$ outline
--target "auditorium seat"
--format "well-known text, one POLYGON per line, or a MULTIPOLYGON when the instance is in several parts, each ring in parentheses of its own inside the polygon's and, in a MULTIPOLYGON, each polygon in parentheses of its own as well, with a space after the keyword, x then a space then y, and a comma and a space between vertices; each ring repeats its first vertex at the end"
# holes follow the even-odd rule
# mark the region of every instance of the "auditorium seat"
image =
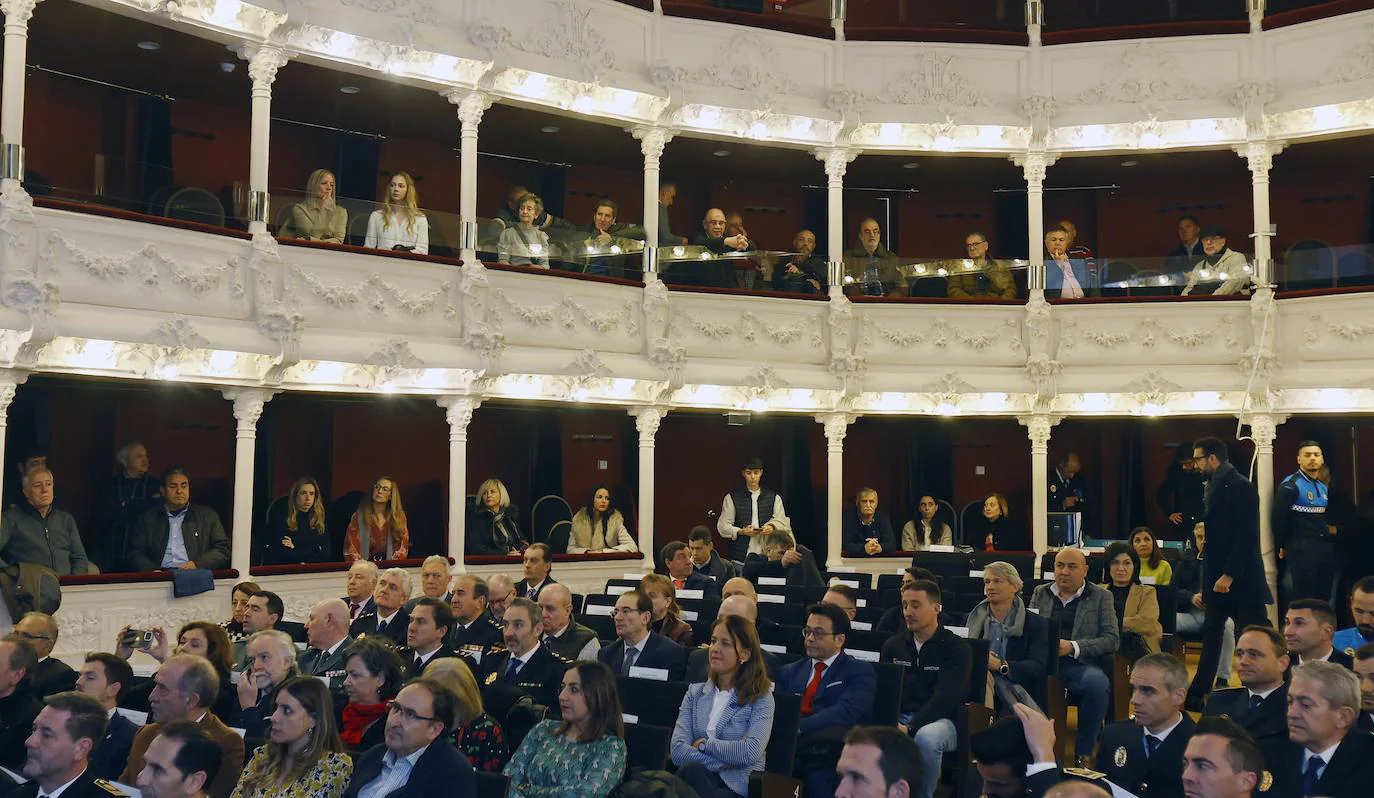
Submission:
MULTIPOLYGON (((571 522, 573 512, 564 498, 557 495, 546 495, 536 500, 531 511, 531 527, 530 532, 533 540, 537 542, 547 542, 556 524, 560 521, 566 521, 571 522)), ((566 544, 562 550, 555 549, 555 553, 566 553, 566 544)))
POLYGON ((476 793, 477 798, 505 798, 508 792, 510 780, 505 774, 480 771, 476 771, 475 775, 476 793))
MULTIPOLYGON (((765 772, 779 779, 785 779, 799 791, 802 783, 792 779, 800 718, 801 696, 774 691, 773 695, 775 707, 771 733, 765 756, 765 772)), ((750 775, 749 796, 765 796, 763 774, 756 772, 750 775)), ((790 792, 775 793, 770 790, 771 794, 794 794, 790 792)))
POLYGON ((666 727, 641 723, 627 723, 625 730, 626 757, 625 770, 627 777, 636 769, 661 771, 666 769, 670 753, 671 737, 676 716, 674 709, 674 723, 666 727))
POLYGON ((636 717, 635 723, 674 727, 688 684, 681 681, 660 681, 623 677, 616 677, 622 706, 625 713, 636 717))
POLYGON ((904 666, 890 662, 873 663, 876 670, 876 689, 871 719, 871 724, 895 727, 899 721, 904 683, 904 666))

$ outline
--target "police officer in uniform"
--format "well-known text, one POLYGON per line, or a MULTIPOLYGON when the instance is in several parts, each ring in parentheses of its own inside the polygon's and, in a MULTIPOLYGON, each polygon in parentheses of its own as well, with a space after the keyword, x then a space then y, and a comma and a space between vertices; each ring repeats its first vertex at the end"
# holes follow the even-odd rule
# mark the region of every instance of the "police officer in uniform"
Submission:
POLYGON ((539 642, 542 631, 542 610, 534 601, 520 597, 512 600, 505 614, 504 647, 483 657, 481 681, 483 699, 493 717, 504 718, 511 707, 526 695, 536 703, 548 707, 553 714, 558 715, 558 695, 565 671, 572 663, 539 642))
POLYGON ((89 767, 90 754, 104 735, 107 722, 107 709, 93 697, 73 692, 62 692, 49 697, 33 724, 33 732, 25 742, 26 756, 23 774, 29 781, 14 788, 9 794, 15 798, 36 798, 39 794, 50 795, 59 790, 64 798, 122 798, 125 794, 105 780, 96 778, 94 770, 89 767))
POLYGON ((1132 690, 1130 705, 1134 719, 1117 722, 1106 727, 1100 738, 1096 766, 1109 780, 1141 798, 1184 798, 1181 782, 1184 754, 1194 726, 1192 719, 1182 711, 1187 695, 1189 680, 1184 664, 1170 654, 1151 654, 1137 661, 1129 676, 1132 690))
POLYGON ((471 575, 462 575, 455 580, 450 599, 454 622, 447 642, 447 646, 473 663, 480 663, 486 654, 503 645, 503 630, 487 610, 489 591, 486 581, 479 577, 471 575))
POLYGON ((1336 528, 1328 521, 1328 486, 1322 478, 1325 464, 1321 445, 1308 439, 1299 444, 1297 458, 1299 470, 1284 479, 1275 492, 1271 516, 1275 542, 1287 571, 1285 603, 1304 598, 1317 598, 1336 604, 1335 594, 1341 573, 1336 548, 1336 528))

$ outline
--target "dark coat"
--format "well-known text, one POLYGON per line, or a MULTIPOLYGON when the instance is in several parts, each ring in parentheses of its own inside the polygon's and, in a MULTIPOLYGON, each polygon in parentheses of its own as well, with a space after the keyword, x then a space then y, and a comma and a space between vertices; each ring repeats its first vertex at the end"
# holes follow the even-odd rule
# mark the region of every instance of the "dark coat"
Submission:
POLYGON ((786 578, 788 586, 824 587, 825 582, 810 551, 804 547, 798 546, 797 550, 801 553, 802 561, 792 566, 784 566, 780 560, 770 561, 764 555, 755 553, 747 555, 744 564, 743 577, 755 584, 760 576, 786 578))
MULTIPOLYGON (((101 778, 90 766, 68 787, 61 794, 62 798, 117 798, 128 794, 114 787, 96 782, 101 778)), ((31 780, 14 788, 6 794, 6 798, 36 798, 40 787, 36 781, 31 780)))
MULTIPOLYGON (((685 653, 682 647, 660 634, 650 632, 641 652, 633 666, 668 670, 669 680, 676 681, 682 680, 685 667, 685 653)), ((616 674, 620 674, 625 654, 625 644, 621 639, 599 649, 597 656, 600 661, 609 665, 616 674)))
POLYGON ((29 676, 30 690, 37 696, 45 697, 61 692, 74 690, 77 679, 77 674, 71 667, 61 660, 50 657, 38 663, 29 676))
MULTIPOLYGON (((414 679, 422 676, 423 668, 416 668, 416 653, 408 648, 400 650, 400 656, 404 667, 403 672, 406 679, 414 679)), ((426 665, 436 659, 457 656, 456 652, 446 645, 441 643, 440 647, 425 661, 426 665)))
MULTIPOLYGON (((229 564, 229 540, 217 514, 204 505, 190 504, 187 508, 182 530, 188 558, 198 567, 212 570, 227 568, 229 564)), ((159 571, 167 548, 170 528, 164 505, 157 505, 147 510, 135 520, 130 531, 128 559, 134 571, 159 571)))
POLYGON ((1286 718, 1288 687, 1285 683, 1267 697, 1255 711, 1249 710, 1249 691, 1243 688, 1219 690, 1212 692, 1208 699, 1204 714, 1208 716, 1228 716, 1248 731, 1259 749, 1266 763, 1276 763, 1286 760, 1288 753, 1297 748, 1289 739, 1286 718))
MULTIPOLYGON (((449 796, 471 796, 477 794, 474 770, 466 757, 442 740, 437 740, 425 749, 411 770, 405 785, 388 794, 388 798, 445 798, 449 796)), ((387 752, 385 745, 376 745, 356 759, 352 776, 343 798, 356 798, 362 788, 379 777, 382 771, 383 759, 387 752)))
POLYGON ((910 632, 902 632, 889 638, 882 646, 881 662, 898 662, 905 667, 902 711, 915 713, 908 728, 918 729, 940 719, 954 719, 956 712, 968 695, 971 665, 971 651, 967 642, 942 626, 917 652, 910 632))
POLYGON ((869 556, 864 548, 867 538, 876 538, 882 548, 881 554, 887 554, 899 549, 889 516, 880 509, 876 510, 871 524, 866 527, 861 523, 857 507, 845 508, 843 519, 842 551, 845 556, 862 557, 869 556))
MULTIPOLYGON (((514 585, 514 596, 527 597, 526 594, 530 587, 528 580, 522 579, 514 585)), ((540 584, 532 600, 536 601, 544 589, 553 584, 557 583, 551 574, 540 584)))
POLYGON ((1184 752, 1195 725, 1188 713, 1183 713, 1181 722, 1160 744, 1153 755, 1147 758, 1145 754, 1143 728, 1130 720, 1113 723, 1104 728, 1100 738, 1095 769, 1105 773, 1112 782, 1142 798, 1183 798, 1181 779, 1184 752))
POLYGON ((108 722, 105 735, 91 755, 89 762, 89 771, 98 779, 117 780, 125 769, 134 738, 139 727, 121 713, 115 712, 108 722))
POLYGON ((712 551, 710 559, 705 566, 694 566, 694 570, 711 578, 719 585, 723 585, 725 581, 737 575, 734 565, 720 556, 717 552, 712 551))
POLYGON ((722 583, 718 583, 710 577, 694 569, 684 582, 683 589, 690 590, 701 590, 703 594, 702 599, 720 600, 722 583))
POLYGON ((25 684, 21 683, 10 696, 0 699, 0 765, 16 772, 21 771, 26 759, 25 741, 31 733, 34 720, 43 707, 42 703, 25 684))
POLYGON ((520 695, 527 695, 536 703, 549 707, 556 715, 558 708, 557 696, 561 687, 563 675, 571 662, 552 651, 549 647, 540 645, 527 662, 518 672, 513 683, 507 683, 504 678, 510 659, 510 653, 507 649, 493 652, 482 658, 480 682, 484 701, 487 705, 488 713, 498 718, 503 718, 520 695))
POLYGON ((381 635, 395 643, 398 648, 405 646, 407 629, 409 622, 409 615, 404 609, 400 609, 387 625, 386 630, 378 631, 379 618, 375 606, 372 612, 360 613, 357 619, 352 622, 349 632, 350 636, 357 638, 366 635, 381 635))
MULTIPOLYGON (((801 718, 798 733, 805 735, 830 727, 848 728, 868 723, 872 712, 876 690, 876 671, 871 663, 859 660, 842 651, 830 667, 822 673, 821 681, 813 700, 811 714, 801 718)), ((777 690, 802 696, 814 674, 814 661, 805 657, 782 667, 777 683, 777 690)))
POLYGON ((274 514, 265 533, 266 538, 263 542, 263 563, 269 565, 328 562, 330 558, 330 537, 327 530, 319 534, 308 526, 309 513, 297 513, 297 529, 293 533, 286 524, 291 513, 283 511, 274 514), (282 543, 283 539, 290 539, 295 546, 289 548, 282 543))
MULTIPOLYGON (((1370 794, 1370 785, 1374 780, 1374 735, 1352 728, 1337 748, 1318 782, 1316 794, 1330 798, 1363 798, 1370 794)), ((1275 781, 1275 788, 1271 793, 1277 796, 1302 796, 1302 773, 1304 758, 1301 748, 1295 745, 1278 763, 1270 763, 1275 781)))
POLYGON ((485 613, 467 627, 463 627, 456 619, 448 641, 448 646, 460 655, 473 659, 475 654, 483 654, 503 644, 503 635, 501 626, 496 623, 489 614, 485 613))
POLYGON ((1232 468, 1213 475, 1210 500, 1205 509, 1204 522, 1207 530, 1205 556, 1203 560, 1203 600, 1210 603, 1215 582, 1224 574, 1232 577, 1230 595, 1233 601, 1267 604, 1273 600, 1266 582, 1259 541, 1259 501, 1255 487, 1236 470, 1232 468))
POLYGON ((514 505, 509 505, 502 516, 502 526, 509 536, 505 546, 498 544, 495 539, 495 514, 486 508, 476 508, 469 513, 465 543, 465 553, 471 555, 505 556, 509 554, 511 549, 523 549, 528 543, 519 529, 517 521, 518 511, 514 505))

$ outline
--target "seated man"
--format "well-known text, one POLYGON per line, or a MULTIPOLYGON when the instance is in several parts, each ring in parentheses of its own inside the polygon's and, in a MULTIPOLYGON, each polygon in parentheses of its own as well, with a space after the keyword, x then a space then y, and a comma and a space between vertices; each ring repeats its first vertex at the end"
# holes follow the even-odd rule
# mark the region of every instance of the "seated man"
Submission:
POLYGON ((805 294, 820 294, 826 292, 828 267, 825 260, 815 255, 816 237, 812 231, 804 229, 797 233, 793 241, 794 255, 787 260, 774 265, 772 284, 773 290, 805 294))
POLYGON ((617 641, 597 651, 597 658, 608 665, 619 676, 630 676, 633 668, 647 668, 667 671, 669 680, 681 680, 685 664, 686 653, 678 644, 659 634, 650 630, 653 607, 650 597, 638 588, 619 595, 613 612, 617 641))
POLYGON ((571 662, 541 644, 542 612, 540 606, 527 598, 513 598, 506 612, 503 640, 506 650, 493 652, 483 658, 481 663, 483 698, 494 717, 505 717, 505 712, 522 696, 528 695, 532 700, 553 710, 557 708, 563 674, 571 662))
POLYGON ((991 257, 989 241, 985 235, 979 232, 972 232, 966 236, 967 261, 973 268, 956 271, 948 278, 947 293, 950 298, 979 300, 1000 299, 1015 300, 1017 293, 1016 283, 1006 263, 991 257))
POLYGON ((696 570, 688 546, 680 541, 671 541, 664 545, 660 553, 660 558, 666 569, 676 591, 689 590, 697 590, 702 592, 702 598, 717 600, 721 597, 719 584, 709 577, 696 570))
POLYGON ((248 638, 248 668, 240 673, 237 686, 238 703, 232 722, 234 728, 243 730, 245 739, 250 742, 262 742, 268 735, 276 690, 288 679, 298 674, 295 644, 287 633, 276 630, 267 630, 255 633, 248 638))
MULTIPOLYGON (((662 274, 664 281, 670 284, 729 288, 737 287, 733 261, 715 259, 704 261, 694 257, 668 264, 662 274)), ((726 229, 727 221, 725 213, 720 208, 709 208, 702 221, 702 230, 693 236, 691 244, 716 255, 721 255, 749 250, 753 246, 745 235, 728 235, 726 229)))
POLYGON ((569 661, 589 660, 595 658, 601 646, 594 630, 577 622, 573 613, 571 592, 563 584, 553 584, 544 589, 540 595, 538 602, 542 612, 542 642, 553 651, 569 661))
POLYGON ((1359 679, 1361 691, 1361 709, 1357 723, 1357 728, 1363 731, 1374 731, 1374 644, 1367 644, 1355 650, 1353 669, 1359 679))
POLYGON ((22 775, 30 782, 14 791, 14 798, 62 795, 72 798, 108 798, 111 793, 96 783, 97 777, 91 766, 94 749, 103 738, 107 724, 106 710, 98 701, 86 695, 68 691, 48 697, 43 708, 34 720, 32 734, 26 744, 28 751, 22 775))
POLYGON ((1061 225, 1056 225, 1048 230, 1045 236, 1045 295, 1049 298, 1079 299, 1094 292, 1095 286, 1090 282, 1091 272, 1088 259, 1074 257, 1070 249, 1072 239, 1070 232, 1061 225))
POLYGON ((342 687, 346 672, 344 653, 355 640, 349 634, 348 606, 340 599, 326 599, 316 603, 311 609, 306 624, 307 647, 298 654, 297 663, 302 675, 312 676, 326 680, 336 699, 342 696, 342 687))
POLYGON ((645 235, 643 228, 615 223, 619 206, 610 198, 601 198, 595 207, 592 223, 585 228, 586 236, 581 243, 585 254, 584 273, 604 276, 625 277, 627 261, 626 252, 639 251, 645 235))
POLYGON ((551 548, 544 543, 534 543, 527 547, 522 556, 522 563, 524 578, 514 586, 515 593, 536 602, 541 590, 555 582, 551 576, 552 560, 551 548))
POLYGON ((77 673, 63 661, 52 657, 51 653, 58 639, 59 629, 56 620, 49 614, 38 612, 29 612, 22 616, 14 628, 15 634, 29 641, 38 655, 38 661, 29 675, 29 690, 38 698, 72 690, 77 680, 77 673))
POLYGON ((1361 647, 1374 642, 1374 576, 1368 576, 1356 581, 1351 591, 1350 604, 1351 613, 1355 626, 1336 632, 1333 638, 1333 648, 1349 655, 1361 647))
POLYGON ((1182 712, 1190 680, 1185 665, 1170 654, 1150 654, 1137 660, 1130 673, 1131 693, 1130 706, 1133 718, 1111 724, 1103 730, 1098 749, 1096 770, 1103 772, 1113 783, 1142 798, 1184 798, 1181 785, 1183 755, 1194 726, 1190 716, 1182 712))
POLYGON ((139 727, 116 709, 121 694, 126 687, 133 684, 133 671, 125 659, 106 652, 91 652, 87 654, 76 685, 76 691, 91 697, 100 703, 107 716, 106 729, 90 758, 90 769, 96 779, 117 780, 125 768, 132 744, 139 727))
POLYGON ((243 613, 242 634, 234 643, 235 670, 243 670, 248 662, 247 641, 250 636, 258 632, 276 629, 284 614, 284 604, 280 596, 270 591, 256 590, 251 591, 243 613))
POLYGON ((1087 581, 1087 561, 1083 552, 1075 548, 1064 548, 1056 555, 1054 583, 1038 585, 1033 592, 1029 607, 1043 618, 1055 618, 1060 622, 1061 636, 1058 654, 1061 680, 1079 708, 1075 747, 1079 762, 1088 762, 1108 710, 1111 686, 1104 669, 1119 647, 1120 637, 1111 594, 1105 589, 1087 581))
POLYGON ((45 466, 26 472, 21 481, 24 501, 0 513, 0 567, 21 563, 34 563, 48 567, 59 575, 86 574, 90 565, 76 521, 71 514, 54 506, 54 475, 45 466))
POLYGON ((755 456, 747 459, 742 468, 743 486, 726 494, 722 503, 722 510, 717 523, 717 533, 731 541, 728 556, 733 561, 742 562, 748 553, 762 553, 762 536, 770 531, 791 532, 791 526, 779 494, 761 484, 764 471, 761 459, 755 456))
POLYGON ((1284 633, 1285 641, 1292 660, 1293 669, 1305 662, 1317 660, 1334 662, 1348 669, 1352 667, 1352 658, 1343 652, 1334 649, 1333 642, 1336 613, 1328 602, 1318 599, 1300 599, 1290 603, 1285 616, 1284 633))
POLYGON ((191 503, 191 487, 187 471, 174 467, 163 474, 163 503, 142 513, 130 531, 128 558, 134 571, 152 571, 162 569, 221 569, 229 566, 229 542, 218 516, 208 507, 191 503))
POLYGON ((1204 714, 1214 716, 1225 715, 1239 723, 1253 739, 1267 761, 1278 762, 1290 749, 1287 724, 1288 688, 1285 678, 1290 660, 1283 637, 1279 632, 1268 626, 1250 626, 1245 629, 1237 642, 1235 657, 1242 688, 1219 690, 1210 693, 1204 714))
POLYGON ((387 638, 400 647, 405 639, 410 619, 404 608, 404 604, 411 592, 410 574, 404 569, 392 567, 382 572, 374 593, 375 608, 373 612, 360 614, 350 627, 350 634, 356 638, 365 635, 375 635, 387 638))
POLYGON ((357 619, 362 614, 375 613, 376 607, 373 597, 379 576, 379 570, 376 564, 369 560, 356 560, 349 567, 346 578, 346 594, 343 600, 348 606, 350 622, 357 619))
POLYGON ((462 575, 455 580, 451 605, 453 611, 454 623, 448 644, 455 652, 473 662, 480 660, 485 654, 502 643, 502 629, 487 611, 489 598, 489 587, 486 581, 476 575, 462 575))
POLYGON ((1205 717, 1197 723, 1185 749, 1181 782, 1185 795, 1201 798, 1250 798, 1258 789, 1263 795, 1266 787, 1272 787, 1271 775, 1265 768, 1265 761, 1248 734, 1233 721, 1225 718, 1205 717))
POLYGON ((825 582, 810 551, 797 546, 791 534, 787 532, 771 532, 764 538, 763 551, 759 554, 750 553, 746 558, 743 571, 745 578, 756 584, 760 577, 785 578, 788 585, 816 587, 824 586, 825 582))
POLYGON ((1290 739, 1301 749, 1290 753, 1280 761, 1268 763, 1275 779, 1275 796, 1326 796, 1330 798, 1361 798, 1368 795, 1374 775, 1374 737, 1355 728, 1361 704, 1359 681, 1352 672, 1338 664, 1316 660, 1310 660, 1294 668, 1289 688, 1288 728, 1290 739))
POLYGON ((421 569, 421 595, 409 600, 404 607, 406 611, 410 612, 421 597, 431 597, 439 599, 442 603, 449 604, 451 600, 451 592, 449 588, 451 578, 448 559, 440 555, 430 555, 424 559, 421 569))
POLYGON ((918 749, 924 781, 911 793, 919 798, 932 798, 940 776, 942 755, 956 747, 955 715, 968 693, 971 655, 967 642, 939 623, 941 590, 933 581, 919 580, 904 585, 901 592, 902 608, 907 630, 888 639, 882 647, 881 662, 897 662, 905 667, 899 730, 914 737, 918 749))
POLYGON ((25 760, 24 742, 31 733, 33 721, 42 708, 42 703, 25 682, 26 677, 34 670, 38 662, 38 655, 32 643, 20 636, 12 633, 0 639, 0 765, 16 772, 23 768, 25 760))
POLYGON ((134 774, 135 779, 125 783, 136 785, 141 795, 147 798, 204 798, 215 795, 215 786, 229 775, 236 782, 240 772, 224 760, 219 740, 195 723, 186 721, 165 724, 147 745, 140 769, 134 774))
POLYGON ((506 574, 495 574, 487 581, 488 591, 487 610, 492 620, 499 624, 504 622, 504 614, 511 600, 516 597, 514 582, 506 574))
POLYGON ((422 674, 426 665, 435 658, 454 657, 456 653, 445 644, 454 625, 451 606, 437 598, 427 596, 420 598, 410 614, 406 637, 406 647, 401 653, 402 660, 408 667, 410 677, 416 677, 422 674))
POLYGON ((86 553, 102 572, 110 573, 124 570, 129 530, 134 520, 150 507, 162 502, 159 494, 160 480, 150 474, 150 458, 146 445, 134 439, 121 445, 115 454, 116 471, 103 488, 95 513, 95 532, 86 553))
POLYGON ((916 794, 925 778, 919 764, 919 755, 906 736, 887 727, 866 726, 853 728, 846 737, 836 770, 838 785, 834 794, 838 798, 864 798, 868 796, 896 796, 916 794))
POLYGON ((857 602, 858 598, 856 591, 847 585, 837 583, 829 586, 823 595, 821 601, 838 607, 845 615, 851 623, 855 620, 858 606, 857 602))
POLYGON ((1205 257, 1200 235, 1200 225, 1196 216, 1186 215, 1178 219, 1177 232, 1180 244, 1167 254, 1168 271, 1172 273, 1180 273, 1188 271, 1192 265, 1205 257))
POLYGON ((1026 770, 1033 764, 1033 756, 1027 744, 1021 721, 1014 715, 1000 719, 970 736, 969 743, 975 766, 960 796, 984 796, 988 798, 1024 798, 1028 793, 1025 783, 1026 770))
POLYGON ((357 758, 344 798, 371 798, 391 795, 400 798, 444 798, 448 796, 469 796, 478 794, 474 771, 466 756, 446 742, 459 706, 457 697, 438 681, 422 678, 410 682, 399 692, 385 721, 387 728, 384 744, 376 746, 357 758), (403 759, 408 764, 397 767, 403 759))
POLYGON ((897 546, 890 519, 885 512, 878 509, 878 492, 869 486, 860 489, 856 495, 855 508, 846 508, 843 520, 843 555, 852 557, 873 556, 897 550, 897 546))
POLYGON ((1221 226, 1211 225, 1202 230, 1201 237, 1204 255, 1187 274, 1187 283, 1182 292, 1185 297, 1193 292, 1199 283, 1220 282, 1219 286, 1210 293, 1214 295, 1227 295, 1248 292, 1251 275, 1246 257, 1242 254, 1228 248, 1225 231, 1221 226))
POLYGON ((737 575, 733 564, 720 557, 714 550, 711 531, 707 526, 697 525, 689 533, 688 543, 694 570, 712 579, 718 585, 722 585, 727 581, 737 575))
POLYGON ((903 297, 909 294, 905 279, 898 269, 898 258, 881 244, 881 227, 877 221, 870 217, 861 222, 859 233, 859 244, 843 254, 845 293, 852 295, 903 297))

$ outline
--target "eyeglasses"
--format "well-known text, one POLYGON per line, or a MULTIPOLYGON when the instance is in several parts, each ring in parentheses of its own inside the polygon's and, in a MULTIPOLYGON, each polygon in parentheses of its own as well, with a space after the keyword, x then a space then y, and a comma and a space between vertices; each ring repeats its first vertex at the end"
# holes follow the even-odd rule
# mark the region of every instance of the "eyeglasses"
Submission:
POLYGON ((978 241, 974 242, 967 242, 966 245, 967 248, 973 248, 984 245, 988 243, 987 241, 978 241))
POLYGON ((41 640, 49 640, 53 638, 45 635, 37 635, 29 633, 17 632, 18 636, 30 641, 41 640))
POLYGON ((801 632, 803 638, 814 638, 818 639, 830 636, 834 636, 835 633, 826 631, 819 629, 806 627, 802 629, 801 632))
POLYGON ((644 611, 633 608, 627 608, 617 607, 612 609, 611 614, 613 616, 619 616, 624 615, 626 616, 638 613, 643 613, 644 611))
POLYGON ((422 715, 410 708, 393 701, 388 708, 388 712, 399 714, 405 722, 423 721, 430 722, 437 721, 436 717, 422 715))

